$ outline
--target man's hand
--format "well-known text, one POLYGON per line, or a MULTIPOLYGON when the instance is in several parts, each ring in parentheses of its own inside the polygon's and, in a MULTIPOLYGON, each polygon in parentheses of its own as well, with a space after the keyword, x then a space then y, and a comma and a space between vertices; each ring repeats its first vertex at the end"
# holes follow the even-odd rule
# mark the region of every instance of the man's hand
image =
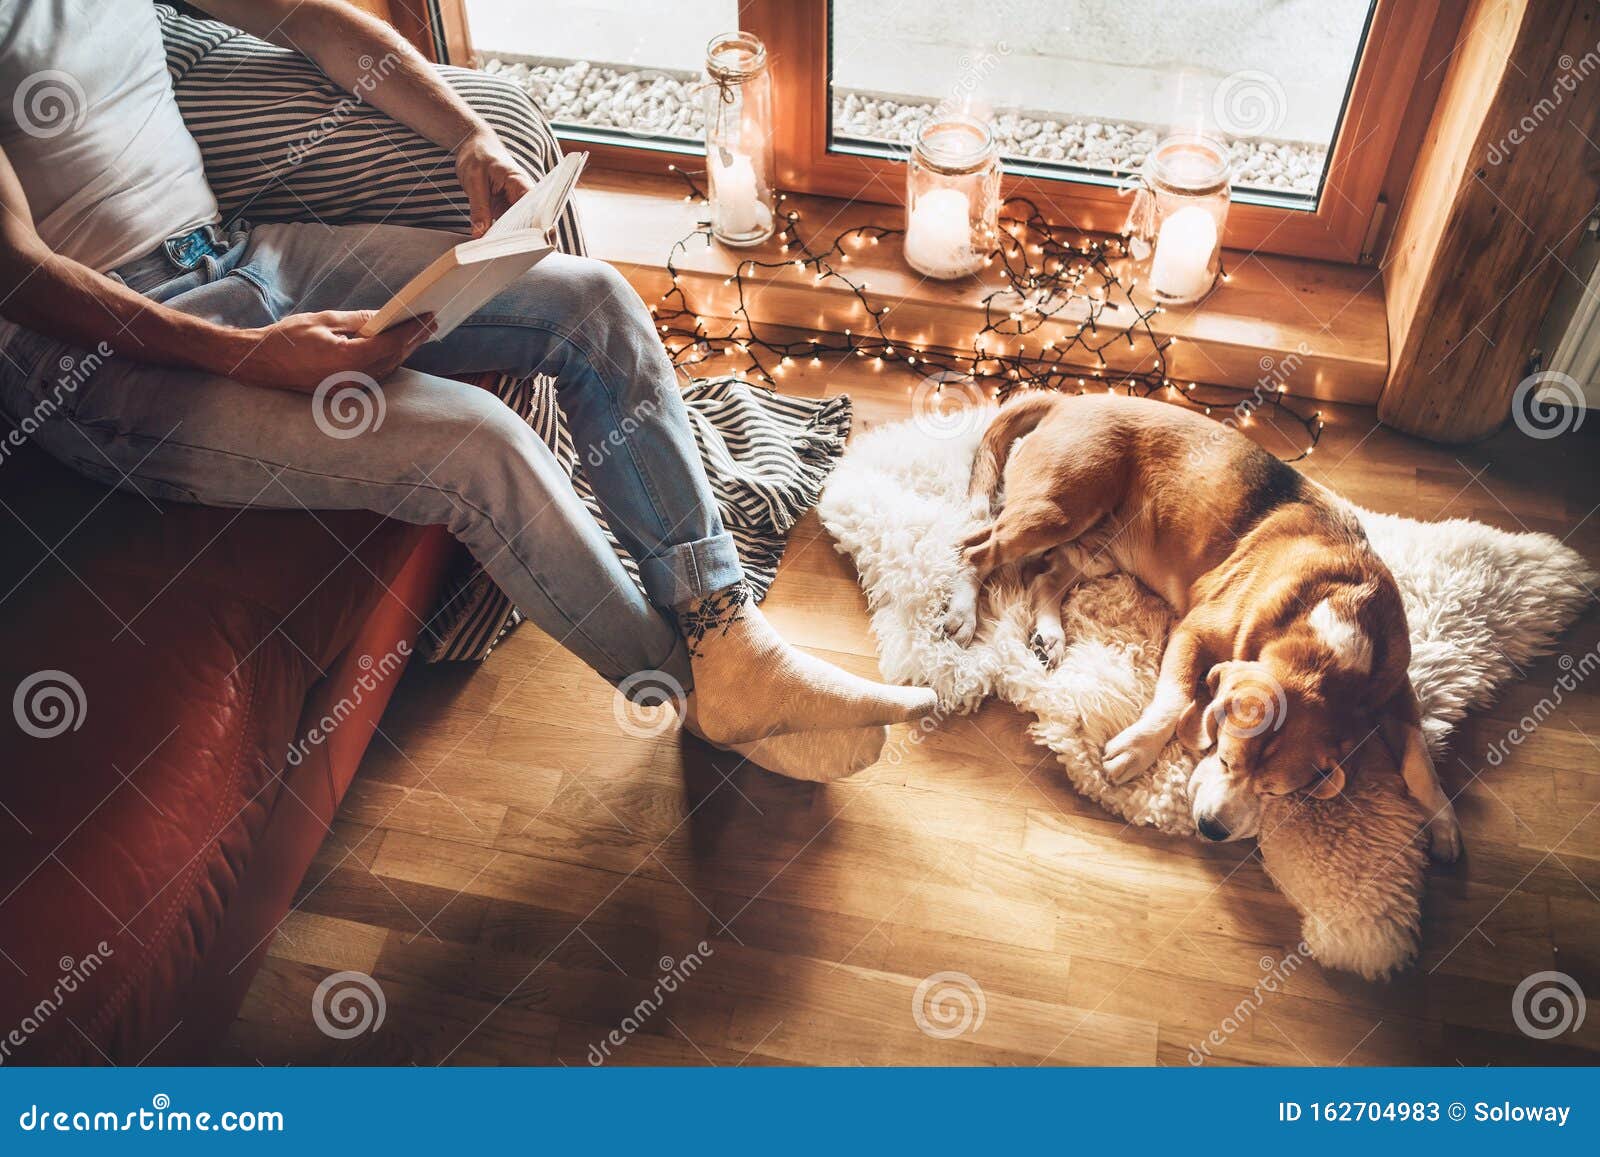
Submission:
POLYGON ((326 311, 293 315, 267 327, 244 332, 247 352, 237 366, 225 371, 235 380, 266 387, 311 392, 331 374, 356 371, 380 381, 395 371, 414 350, 433 334, 432 316, 405 320, 373 337, 360 337, 359 331, 373 315, 373 311, 326 311))
POLYGON ((468 196, 472 235, 479 238, 514 203, 534 187, 534 180, 520 165, 491 130, 472 135, 456 149, 454 155, 458 180, 468 196))

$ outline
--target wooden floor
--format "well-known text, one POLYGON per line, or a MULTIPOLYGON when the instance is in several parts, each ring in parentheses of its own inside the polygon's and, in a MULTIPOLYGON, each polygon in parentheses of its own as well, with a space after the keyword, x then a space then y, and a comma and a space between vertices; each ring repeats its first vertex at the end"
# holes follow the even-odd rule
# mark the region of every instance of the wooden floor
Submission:
MULTIPOLYGON (((1600 1058, 1600 1009, 1575 1033, 1537 1042, 1512 1022, 1512 990, 1530 973, 1557 968, 1600 995, 1600 685, 1580 688, 1499 767, 1485 768, 1484 750, 1548 693, 1562 670, 1551 657, 1458 733, 1441 770, 1457 800, 1469 852, 1460 864, 1431 872, 1421 963, 1387 985, 1302 966, 1256 1008, 1250 993, 1299 934, 1297 918, 1247 846, 1211 847, 1130 827, 1075 795, 1052 756, 1026 738, 1024 717, 1002 705, 947 722, 898 762, 825 787, 782 780, 668 731, 653 739, 618 732, 609 687, 527 625, 479 668, 412 668, 219 1058, 233 1063, 820 1064, 1187 1064, 1215 1028, 1212 1064, 1593 1063, 1600 1058), (309 1013, 317 984, 338 969, 370 973, 382 991, 386 1015, 379 1030, 340 1041, 319 1031, 309 1013), (920 985, 961 1026, 963 997, 973 1012, 958 1036, 913 1011, 920 985)), ((1588 432, 1532 442, 1513 431, 1472 449, 1433 448, 1375 426, 1367 411, 1337 411, 1307 472, 1377 510, 1548 531, 1600 559, 1600 481, 1588 432)), ((860 673, 875 671, 874 646, 854 573, 812 516, 798 528, 766 608, 789 638, 860 673)), ((854 395, 858 429, 907 416, 908 377, 859 365, 794 374, 788 390, 854 395)), ((1600 617, 1590 611, 1560 647, 1575 658, 1600 643, 1600 617)))

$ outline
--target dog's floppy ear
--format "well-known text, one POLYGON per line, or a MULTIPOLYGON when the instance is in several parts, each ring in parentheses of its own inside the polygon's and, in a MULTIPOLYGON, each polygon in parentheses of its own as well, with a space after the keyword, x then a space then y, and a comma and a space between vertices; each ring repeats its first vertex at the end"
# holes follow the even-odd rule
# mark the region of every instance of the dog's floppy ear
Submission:
POLYGON ((1312 798, 1323 800, 1332 799, 1343 791, 1350 776, 1354 774, 1354 765, 1347 771, 1347 761, 1351 760, 1359 745, 1348 734, 1337 744, 1335 754, 1326 771, 1319 770, 1319 778, 1307 792, 1312 798))
POLYGON ((1224 661, 1213 665, 1206 676, 1204 701, 1198 697, 1188 705, 1179 719, 1177 735, 1181 743, 1194 754, 1200 754, 1210 749, 1216 742, 1217 721, 1221 716, 1224 705, 1219 703, 1216 698, 1221 679, 1230 662, 1224 661))
POLYGON ((1210 669, 1206 677, 1206 687, 1209 696, 1214 700, 1217 695, 1222 677, 1233 665, 1233 661, 1229 660, 1216 663, 1210 669))
POLYGON ((1380 708, 1377 721, 1384 741, 1400 770, 1404 783, 1414 798, 1420 801, 1429 799, 1438 789, 1437 773, 1423 737, 1419 702, 1408 676, 1399 691, 1380 708))
POLYGON ((1209 750, 1215 743, 1215 720, 1209 706, 1195 700, 1186 707, 1178 723, 1177 736, 1185 748, 1197 755, 1209 750))
POLYGON ((1226 700, 1218 697, 1222 678, 1236 663, 1230 660, 1213 664, 1205 679, 1205 703, 1197 698, 1184 712, 1179 721, 1178 736, 1185 747, 1198 755, 1215 745, 1219 721, 1225 716, 1227 705, 1226 700))
POLYGON ((1317 783, 1308 792, 1311 798, 1322 800, 1332 799, 1343 791, 1347 781, 1347 777, 1342 763, 1335 763, 1327 773, 1322 775, 1317 783))

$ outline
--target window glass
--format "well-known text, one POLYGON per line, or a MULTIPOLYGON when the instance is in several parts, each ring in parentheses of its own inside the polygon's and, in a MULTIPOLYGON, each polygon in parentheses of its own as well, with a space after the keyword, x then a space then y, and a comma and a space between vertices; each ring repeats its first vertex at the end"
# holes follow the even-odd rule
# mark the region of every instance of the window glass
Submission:
POLYGON ((842 152, 901 153, 919 122, 940 105, 994 116, 1009 171, 1110 183, 1138 169, 1156 138, 1170 130, 1209 131, 1232 142, 1237 198, 1314 210, 1371 12, 1371 0, 1147 0, 1135 5, 1091 0, 941 0, 936 4, 887 4, 870 0, 832 0, 830 24, 831 148, 842 152))
POLYGON ((509 76, 527 88, 547 117, 568 136, 660 147, 700 146, 704 132, 700 97, 694 88, 702 73, 706 47, 713 36, 739 28, 736 0, 542 0, 464 0, 479 67, 509 76))

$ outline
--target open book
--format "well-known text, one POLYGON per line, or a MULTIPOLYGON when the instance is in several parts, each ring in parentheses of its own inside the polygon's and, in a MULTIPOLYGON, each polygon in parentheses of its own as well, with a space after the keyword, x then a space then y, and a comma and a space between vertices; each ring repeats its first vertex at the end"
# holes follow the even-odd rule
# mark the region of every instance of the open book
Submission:
POLYGON ((373 336, 410 317, 433 313, 438 338, 447 334, 502 289, 555 250, 548 236, 565 206, 587 160, 588 153, 569 154, 505 212, 482 237, 457 244, 410 280, 360 331, 361 336, 373 336))

